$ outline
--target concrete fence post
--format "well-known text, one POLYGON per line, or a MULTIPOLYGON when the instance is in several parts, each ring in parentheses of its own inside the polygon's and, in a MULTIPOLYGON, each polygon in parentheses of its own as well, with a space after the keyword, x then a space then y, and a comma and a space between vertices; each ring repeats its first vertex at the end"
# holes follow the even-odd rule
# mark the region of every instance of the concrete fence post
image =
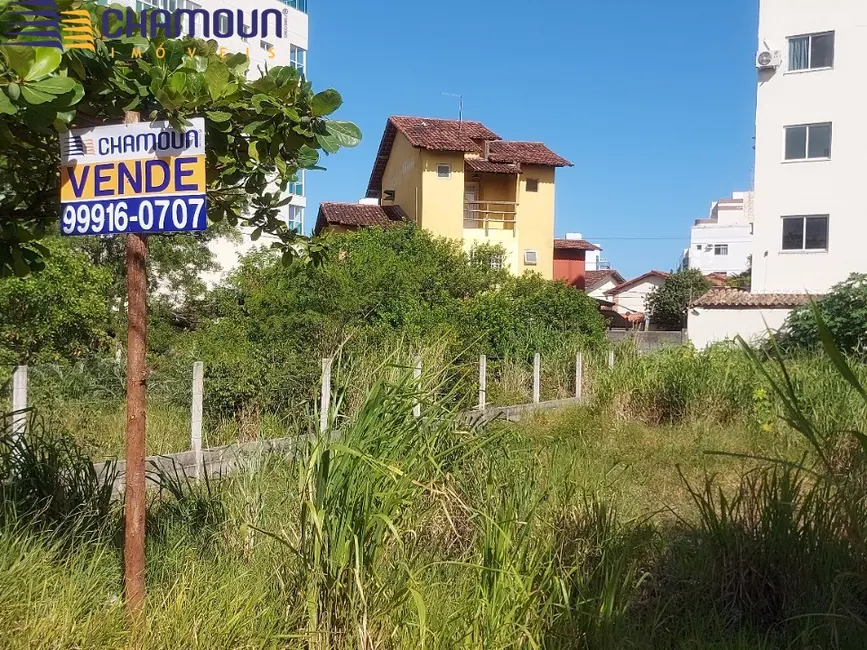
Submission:
POLYGON ((615 353, 613 349, 611 349, 610 351, 609 349, 608 360, 608 364, 609 368, 613 368, 615 363, 615 353))
POLYGON ((320 404, 320 432, 323 436, 327 432, 329 425, 329 416, 331 396, 331 390, 332 358, 326 358, 322 360, 322 382, 320 404))
POLYGON ((479 400, 478 407, 480 411, 486 411, 486 356, 481 354, 479 362, 479 400))
POLYGON ((26 432, 27 420, 27 414, 22 412, 28 408, 28 367, 22 365, 15 368, 13 376, 12 409, 14 414, 12 424, 12 429, 13 437, 16 438, 26 432))
MULTIPOLYGON (((417 357, 415 363, 413 374, 414 380, 414 388, 418 393, 420 390, 420 381, 422 373, 422 361, 420 357, 417 357)), ((417 400, 413 408, 413 415, 417 418, 419 418, 421 414, 421 404, 417 400)))
POLYGON ((576 356, 575 373, 575 396, 577 400, 581 400, 583 395, 583 356, 582 352, 578 352, 576 356))
POLYGON ((540 353, 536 353, 534 357, 533 393, 533 403, 536 404, 540 403, 541 389, 540 382, 541 384, 541 357, 540 353))
POLYGON ((193 451, 195 460, 195 470, 194 475, 197 479, 202 475, 204 468, 202 444, 203 420, 204 367, 203 362, 196 362, 193 366, 193 373, 191 419, 191 450, 193 451))

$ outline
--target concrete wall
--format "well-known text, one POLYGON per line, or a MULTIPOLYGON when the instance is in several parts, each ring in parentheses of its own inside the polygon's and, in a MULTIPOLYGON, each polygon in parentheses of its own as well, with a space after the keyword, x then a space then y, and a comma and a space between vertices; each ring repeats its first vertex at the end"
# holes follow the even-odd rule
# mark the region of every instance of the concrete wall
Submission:
POLYGON ((569 285, 583 291, 585 289, 586 275, 585 251, 574 249, 555 249, 554 258, 554 280, 565 280, 569 285))
POLYGON ((553 279, 555 196, 555 168, 529 165, 522 165, 522 174, 519 180, 518 203, 518 253, 520 264, 517 270, 519 275, 528 270, 538 273, 548 280, 553 279), (534 266, 524 265, 524 253, 528 250, 536 250, 538 255, 538 264, 534 266), (527 192, 526 187, 527 178, 539 180, 538 192, 527 192))
POLYGON ((754 342, 766 337, 768 329, 775 331, 782 326, 791 311, 790 307, 776 309, 693 309, 688 312, 688 333, 689 339, 697 349, 703 349, 713 343, 734 338, 739 335, 749 342, 754 342))
POLYGON ((864 252, 867 230, 863 197, 865 174, 863 156, 867 146, 867 122, 864 118, 867 99, 863 82, 867 61, 867 4, 862 0, 761 0, 758 46, 783 51, 783 66, 773 71, 759 71, 757 99, 755 186, 755 233, 752 292, 824 292, 854 271, 867 271, 867 256, 864 252), (831 159, 784 162, 784 126, 832 122, 831 159), (782 250, 782 216, 830 215, 828 251, 791 252, 782 250), (789 71, 788 37, 835 30, 835 53, 833 69, 789 71))
MULTIPOLYGON (((414 222, 418 222, 419 216, 419 209, 422 199, 422 175, 421 152, 413 147, 404 135, 398 132, 393 145, 392 154, 387 163, 383 176, 382 186, 383 190, 392 190, 396 193, 394 203, 400 206, 414 222)), ((384 206, 390 204, 383 201, 384 206)))
POLYGON ((669 332, 667 331, 641 331, 609 330, 607 333, 608 340, 613 344, 629 341, 634 341, 638 350, 644 352, 651 352, 662 348, 683 345, 689 340, 686 331, 669 332))

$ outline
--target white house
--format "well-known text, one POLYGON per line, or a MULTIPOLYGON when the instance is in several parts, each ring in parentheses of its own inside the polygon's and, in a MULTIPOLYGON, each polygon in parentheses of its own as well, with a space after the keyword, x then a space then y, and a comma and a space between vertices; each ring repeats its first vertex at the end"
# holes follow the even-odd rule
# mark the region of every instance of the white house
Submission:
POLYGON ((729 199, 722 199, 712 204, 707 218, 696 220, 691 232, 690 248, 684 251, 679 268, 684 269, 688 268, 699 269, 703 274, 720 273, 735 275, 742 273, 750 267, 749 260, 753 250, 753 202, 754 194, 750 192, 737 192, 729 199))
POLYGON ((757 299, 717 293, 697 301, 689 317, 690 338, 699 348, 737 333, 749 339, 764 332, 764 323, 741 303, 759 301, 769 315, 768 326, 778 327, 794 304, 801 304, 808 294, 821 294, 853 272, 867 272, 867 255, 864 250, 867 226, 861 195, 865 177, 862 157, 867 143, 867 126, 863 111, 867 97, 862 78, 867 64, 867 2, 860 0, 760 0, 756 134, 753 262, 751 295, 772 296, 757 299))
POLYGON ((604 270, 587 269, 585 276, 585 291, 587 295, 595 299, 609 301, 606 292, 625 282, 625 279, 615 270, 608 269, 604 270))
POLYGON ((658 271, 651 271, 631 280, 621 283, 605 292, 606 299, 614 303, 616 311, 622 315, 639 314, 645 312, 645 302, 650 293, 664 284, 669 274, 658 271))

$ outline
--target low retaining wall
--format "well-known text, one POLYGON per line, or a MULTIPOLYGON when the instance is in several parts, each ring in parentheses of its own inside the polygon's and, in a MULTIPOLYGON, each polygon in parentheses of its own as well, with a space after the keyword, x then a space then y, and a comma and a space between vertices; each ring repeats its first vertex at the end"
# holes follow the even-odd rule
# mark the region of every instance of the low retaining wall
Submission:
MULTIPOLYGON (((278 453, 293 454, 298 446, 298 438, 271 439, 202 450, 202 469, 210 477, 225 476, 248 464, 254 459, 266 454, 278 453)), ((485 424, 499 420, 517 422, 528 415, 535 413, 555 410, 580 404, 583 400, 576 398, 552 401, 508 407, 498 407, 488 408, 483 411, 477 409, 464 412, 461 416, 465 423, 473 425, 485 424)), ((172 475, 181 480, 198 477, 200 473, 194 450, 179 453, 148 457, 146 461, 147 472, 152 476, 159 473, 172 475)), ((118 476, 114 483, 114 494, 120 494, 124 491, 126 461, 117 461, 118 476)), ((98 475, 104 476, 109 466, 107 462, 94 465, 98 475)))
POLYGON ((640 331, 611 330, 607 331, 608 339, 611 343, 617 343, 627 341, 634 341, 638 350, 642 352, 651 352, 666 347, 677 346, 685 344, 689 339, 686 330, 680 331, 640 331))

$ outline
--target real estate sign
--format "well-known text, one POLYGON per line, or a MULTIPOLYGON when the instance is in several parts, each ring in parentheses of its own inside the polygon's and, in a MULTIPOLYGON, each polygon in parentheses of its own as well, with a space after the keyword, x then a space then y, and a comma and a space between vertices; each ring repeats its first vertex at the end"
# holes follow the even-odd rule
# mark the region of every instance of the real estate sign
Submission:
POLYGON ((205 145, 205 126, 203 118, 194 118, 182 132, 165 122, 105 126, 74 130, 61 135, 61 233, 68 236, 89 235, 110 235, 132 233, 149 234, 206 230, 207 225, 205 145))

